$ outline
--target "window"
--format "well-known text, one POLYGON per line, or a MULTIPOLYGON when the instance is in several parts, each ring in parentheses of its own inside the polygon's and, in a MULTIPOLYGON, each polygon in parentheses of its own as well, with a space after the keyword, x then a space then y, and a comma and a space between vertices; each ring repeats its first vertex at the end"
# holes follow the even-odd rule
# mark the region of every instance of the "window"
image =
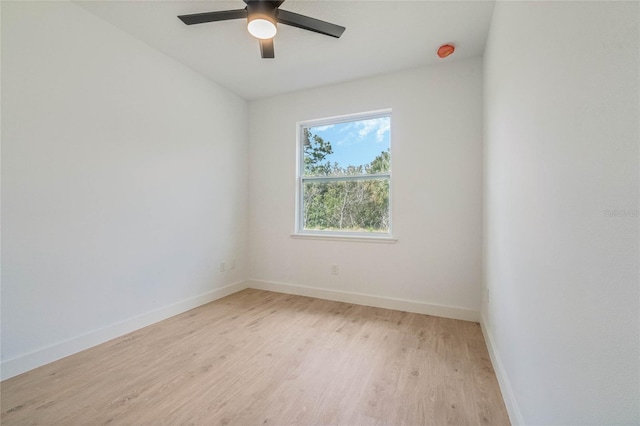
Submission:
POLYGON ((366 113, 304 122, 298 124, 298 149, 297 234, 309 234, 342 236, 391 237, 390 195, 391 191, 391 157, 390 144, 391 110, 366 113))

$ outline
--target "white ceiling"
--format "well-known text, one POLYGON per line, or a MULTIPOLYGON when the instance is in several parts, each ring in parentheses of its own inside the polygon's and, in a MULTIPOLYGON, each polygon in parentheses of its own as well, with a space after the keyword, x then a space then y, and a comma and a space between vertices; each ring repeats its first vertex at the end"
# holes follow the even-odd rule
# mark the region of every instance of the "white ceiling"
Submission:
POLYGON ((187 26, 178 19, 177 15, 242 8, 246 5, 241 0, 221 1, 135 1, 78 1, 79 5, 160 51, 188 66, 246 99, 254 99, 306 88, 356 79, 443 61, 450 61, 482 55, 490 24, 494 1, 434 1, 286 0, 280 8, 345 26, 347 31, 338 39, 284 25, 278 25, 278 33, 274 39, 275 59, 261 59, 258 41, 248 34, 244 19, 187 26), (454 43, 457 51, 447 59, 441 60, 434 54, 442 43, 454 43))

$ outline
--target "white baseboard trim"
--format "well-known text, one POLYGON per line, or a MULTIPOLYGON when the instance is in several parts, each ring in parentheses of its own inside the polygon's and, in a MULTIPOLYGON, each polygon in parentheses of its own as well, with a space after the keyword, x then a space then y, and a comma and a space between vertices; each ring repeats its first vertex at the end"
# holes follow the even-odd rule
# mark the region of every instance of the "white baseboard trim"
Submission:
POLYGON ((240 282, 210 291, 134 317, 106 327, 83 334, 9 360, 3 361, 0 365, 0 379, 4 380, 89 348, 160 321, 198 307, 247 288, 247 282, 240 282))
POLYGON ((480 312, 474 310, 400 299, 369 295, 365 294, 326 289, 290 284, 256 280, 248 280, 246 284, 248 288, 305 296, 348 303, 403 311, 469 321, 476 322, 480 322, 480 312))
POLYGON ((495 372, 512 426, 525 425, 524 421, 512 388, 500 356, 496 349, 491 331, 488 327, 488 322, 485 316, 481 314, 481 328, 495 372))

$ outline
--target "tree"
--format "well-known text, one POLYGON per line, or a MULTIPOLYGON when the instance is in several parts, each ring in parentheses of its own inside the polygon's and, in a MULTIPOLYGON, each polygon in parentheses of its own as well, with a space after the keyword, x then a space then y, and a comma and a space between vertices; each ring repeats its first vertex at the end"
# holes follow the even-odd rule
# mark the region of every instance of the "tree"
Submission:
POLYGON ((304 161, 305 175, 328 175, 331 171, 331 166, 328 161, 324 164, 320 163, 329 155, 333 153, 332 147, 330 142, 317 135, 312 134, 308 128, 304 128, 304 161))
MULTIPOLYGON (((389 228, 389 190, 388 179, 376 177, 369 179, 353 179, 324 182, 306 181, 303 188, 304 218, 304 229, 332 230, 367 231, 385 232, 389 228)), ((312 133, 308 129, 304 129, 304 176, 365 176, 369 174, 387 173, 390 169, 390 151, 381 152, 371 163, 363 165, 349 165, 345 167, 337 163, 332 164, 325 158, 333 152, 330 141, 326 141, 321 137, 312 133)))
POLYGON ((366 166, 366 171, 371 174, 378 173, 388 172, 390 169, 390 154, 388 150, 384 151, 373 160, 370 164, 366 166))

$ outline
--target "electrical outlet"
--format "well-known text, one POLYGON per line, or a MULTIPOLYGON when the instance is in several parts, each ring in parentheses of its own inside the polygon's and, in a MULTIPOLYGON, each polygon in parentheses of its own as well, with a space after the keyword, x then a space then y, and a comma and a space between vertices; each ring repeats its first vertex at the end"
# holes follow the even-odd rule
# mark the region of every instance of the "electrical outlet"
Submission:
POLYGON ((225 262, 221 262, 219 266, 220 268, 220 272, 225 272, 226 268, 226 266, 225 262))
POLYGON ((338 265, 333 264, 332 266, 331 264, 331 274, 334 275, 338 275, 339 273, 339 269, 338 265))

